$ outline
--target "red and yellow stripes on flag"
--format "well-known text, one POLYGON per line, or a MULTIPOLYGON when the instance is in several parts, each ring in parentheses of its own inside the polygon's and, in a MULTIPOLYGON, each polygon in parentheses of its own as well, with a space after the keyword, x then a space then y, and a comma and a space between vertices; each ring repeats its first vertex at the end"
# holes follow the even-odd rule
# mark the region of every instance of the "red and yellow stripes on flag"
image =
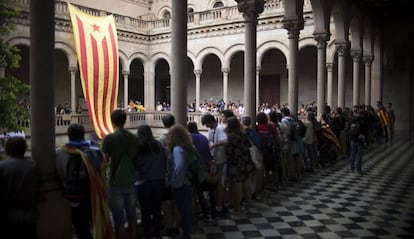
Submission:
POLYGON ((70 13, 79 65, 83 91, 89 114, 93 124, 97 136, 101 139, 113 131, 110 115, 116 106, 118 90, 119 67, 118 44, 114 19, 112 15, 101 17, 93 16, 82 12, 75 7, 69 4, 70 13))

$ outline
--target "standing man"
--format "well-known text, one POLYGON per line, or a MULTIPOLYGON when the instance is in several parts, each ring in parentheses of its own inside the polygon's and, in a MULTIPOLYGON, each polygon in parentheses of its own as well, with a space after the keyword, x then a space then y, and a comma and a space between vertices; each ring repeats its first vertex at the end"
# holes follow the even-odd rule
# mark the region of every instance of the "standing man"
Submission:
POLYGON ((5 147, 7 158, 0 160, 0 210, 1 214, 0 219, 0 227, 2 235, 13 235, 12 238, 28 238, 26 239, 36 238, 37 192, 37 167, 35 161, 25 158, 25 154, 27 147, 24 137, 15 137, 7 139, 5 147))
POLYGON ((282 147, 282 166, 284 165, 285 172, 287 172, 287 179, 291 181, 295 181, 299 179, 298 165, 299 163, 299 152, 297 140, 294 135, 297 127, 298 127, 297 122, 293 118, 290 111, 286 106, 281 109, 282 118, 280 126, 282 147))
POLYGON ((217 171, 219 175, 219 184, 217 190, 217 198, 216 202, 218 213, 222 214, 226 212, 224 205, 225 185, 225 165, 227 161, 226 158, 225 146, 227 143, 227 135, 225 131, 225 126, 228 118, 234 116, 232 110, 225 110, 220 113, 221 121, 219 125, 213 115, 209 114, 205 114, 201 120, 203 125, 206 125, 209 129, 208 137, 210 144, 210 149, 217 166, 217 171))
POLYGON ((115 110, 111 115, 111 120, 115 130, 113 133, 107 135, 104 140, 102 146, 102 150, 104 154, 104 158, 105 162, 109 162, 109 174, 108 191, 109 203, 112 214, 115 227, 116 239, 130 238, 136 238, 137 214, 136 215, 137 197, 136 189, 134 184, 136 180, 136 170, 134 165, 137 158, 137 136, 124 129, 124 125, 126 121, 126 113, 122 110, 115 110), (124 226, 128 221, 128 227, 126 230, 124 226))
POLYGON ((356 170, 360 175, 362 172, 362 164, 363 146, 364 140, 366 136, 363 132, 367 132, 367 126, 362 113, 362 110, 358 110, 352 119, 351 118, 350 125, 349 134, 351 142, 350 151, 351 149, 350 156, 350 167, 352 174, 356 170))
POLYGON ((58 174, 63 183, 64 193, 65 198, 69 201, 71 207, 72 223, 79 239, 106 238, 110 238, 112 234, 112 226, 109 217, 109 213, 104 176, 105 178, 104 170, 102 166, 103 158, 102 154, 98 148, 93 146, 84 138, 85 132, 83 125, 77 124, 71 124, 68 128, 67 133, 70 141, 58 149, 56 153, 56 166, 58 174), (93 227, 94 236, 92 236, 91 229, 93 227))

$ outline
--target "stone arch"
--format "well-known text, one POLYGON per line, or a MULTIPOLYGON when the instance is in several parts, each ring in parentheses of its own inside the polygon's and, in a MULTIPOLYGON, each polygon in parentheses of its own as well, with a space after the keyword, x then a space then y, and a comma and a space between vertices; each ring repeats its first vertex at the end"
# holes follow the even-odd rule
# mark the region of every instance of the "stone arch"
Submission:
POLYGON ((128 66, 128 70, 133 60, 138 59, 142 62, 143 66, 148 61, 148 57, 142 53, 138 52, 134 53, 129 57, 128 66))
POLYGON ((58 49, 63 51, 66 55, 68 60, 69 66, 70 67, 77 67, 77 56, 75 50, 68 44, 64 42, 56 41, 55 44, 55 49, 58 49))
POLYGON ((332 6, 332 4, 330 1, 316 0, 311 0, 311 2, 314 18, 314 34, 328 34, 329 36, 330 28, 329 26, 330 20, 332 6))
POLYGON ((300 38, 299 45, 299 50, 308 46, 312 46, 316 47, 316 42, 314 37, 306 37, 301 39, 300 38))
POLYGON ((335 2, 337 3, 333 6, 332 15, 334 20, 335 32, 335 42, 338 43, 347 43, 348 41, 349 25, 346 13, 348 12, 348 7, 345 2, 344 0, 342 0, 335 2))
POLYGON ((224 56, 224 61, 222 65, 222 68, 230 68, 230 64, 231 60, 234 55, 235 54, 239 52, 243 52, 245 51, 244 44, 237 44, 230 47, 230 48, 225 51, 224 56))
POLYGON ((224 55, 218 48, 212 47, 207 47, 203 49, 196 55, 196 61, 194 65, 195 68, 193 69, 201 69, 203 64, 205 57, 211 54, 215 55, 219 58, 221 65, 222 66, 223 66, 224 60, 224 55))
POLYGON ((328 61, 325 63, 329 64, 327 63, 334 63, 335 61, 336 49, 335 42, 334 40, 330 42, 327 45, 327 57, 326 61, 328 61))
MULTIPOLYGON (((192 61, 193 66, 195 67, 196 59, 196 56, 192 53, 194 52, 188 51, 187 52, 187 58, 192 61)), ((193 68, 195 69, 197 68, 193 68)))
POLYGON ((350 21, 350 35, 351 39, 350 40, 351 46, 351 50, 359 50, 359 52, 362 48, 362 34, 363 36, 362 29, 362 15, 359 9, 354 5, 352 6, 351 7, 351 11, 353 14, 350 21))
POLYGON ((160 8, 157 15, 158 15, 158 19, 164 19, 164 15, 168 12, 170 15, 171 17, 172 12, 171 8, 167 6, 164 6, 160 8))
POLYGON ((168 65, 171 66, 171 60, 169 56, 170 55, 166 55, 168 54, 162 52, 158 52, 158 53, 153 54, 150 58, 151 65, 155 66, 156 65, 158 60, 162 59, 166 61, 167 61, 168 65))
POLYGON ((370 18, 369 17, 365 17, 364 19, 363 26, 364 31, 363 38, 363 56, 373 56, 373 51, 374 33, 373 24, 370 18))
POLYGON ((10 45, 13 46, 20 45, 24 45, 30 47, 30 37, 13 37, 15 38, 11 38, 6 42, 10 45))
POLYGON ((123 70, 128 69, 129 69, 129 64, 127 55, 121 50, 118 51, 120 64, 123 70))
POLYGON ((228 5, 225 0, 210 0, 209 4, 208 5, 208 9, 213 9, 215 5, 219 3, 220 1, 223 5, 223 7, 227 6, 228 5))
POLYGON ((257 51, 257 65, 259 68, 263 57, 268 50, 272 49, 276 49, 282 52, 286 59, 286 62, 288 62, 289 51, 288 48, 283 42, 274 40, 273 41, 269 41, 262 44, 258 46, 257 51))
POLYGON ((187 10, 187 12, 190 8, 191 9, 193 10, 193 12, 197 12, 198 10, 196 5, 191 3, 188 3, 187 10))

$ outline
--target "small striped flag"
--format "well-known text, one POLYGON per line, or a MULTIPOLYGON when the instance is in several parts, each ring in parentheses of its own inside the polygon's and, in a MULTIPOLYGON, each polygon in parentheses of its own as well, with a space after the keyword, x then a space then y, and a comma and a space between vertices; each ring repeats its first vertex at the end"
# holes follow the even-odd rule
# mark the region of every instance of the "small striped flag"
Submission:
POLYGON ((113 128, 110 117, 111 113, 116 107, 118 91, 119 66, 118 45, 116 29, 114 19, 112 15, 102 17, 100 16, 93 16, 82 12, 75 7, 69 4, 70 13, 79 65, 83 91, 89 114, 93 124, 97 136, 102 139, 108 134, 113 132, 113 128))

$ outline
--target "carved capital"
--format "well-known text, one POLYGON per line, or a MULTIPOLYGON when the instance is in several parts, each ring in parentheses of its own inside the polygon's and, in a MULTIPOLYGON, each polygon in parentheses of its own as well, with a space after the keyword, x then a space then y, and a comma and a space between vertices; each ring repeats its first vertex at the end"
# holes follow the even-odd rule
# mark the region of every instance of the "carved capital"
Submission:
POLYGON ((351 49, 351 53, 350 54, 354 62, 359 62, 361 59, 361 50, 357 49, 351 49))
POLYGON ((224 75, 228 75, 230 71, 230 69, 228 68, 222 68, 222 72, 224 75))
POLYGON ((79 69, 75 66, 69 66, 68 69, 68 71, 72 73, 73 72, 75 72, 79 69))
POLYGON ((261 70, 261 66, 256 66, 256 73, 259 73, 261 70))
POLYGON ((314 38, 317 43, 317 47, 318 49, 325 48, 326 48, 327 44, 327 40, 328 41, 330 37, 329 33, 316 33, 318 34, 314 34, 314 38))
POLYGON ((236 0, 239 12, 243 13, 243 16, 246 21, 257 21, 257 18, 259 14, 263 12, 264 8, 264 0, 236 0))
POLYGON ((287 28, 288 34, 288 38, 297 38, 299 37, 299 33, 303 26, 304 25, 300 24, 298 20, 283 20, 283 25, 286 30, 287 28))
POLYGON ((202 70, 194 70, 194 73, 196 77, 200 77, 202 73, 202 70))
POLYGON ((129 71, 122 71, 122 75, 125 77, 128 77, 130 73, 129 71))
POLYGON ((368 66, 372 64, 373 58, 373 56, 363 56, 362 59, 365 65, 369 65, 368 66))
POLYGON ((333 70, 334 64, 332 63, 327 63, 326 66, 328 72, 332 72, 333 70))
POLYGON ((338 54, 338 56, 344 56, 346 52, 347 48, 347 44, 345 43, 335 43, 337 52, 338 54))

